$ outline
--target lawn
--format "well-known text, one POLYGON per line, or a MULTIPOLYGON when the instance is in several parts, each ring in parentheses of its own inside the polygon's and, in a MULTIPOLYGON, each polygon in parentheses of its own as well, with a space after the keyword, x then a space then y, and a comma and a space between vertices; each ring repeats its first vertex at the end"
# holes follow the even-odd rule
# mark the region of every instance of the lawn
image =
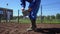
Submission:
MULTIPOLYGON (((47 23, 56 24, 60 24, 60 19, 54 19, 50 20, 44 19, 43 21, 42 19, 42 23, 47 23)), ((22 23, 31 23, 29 19, 19 19, 19 22, 22 23)), ((41 20, 39 18, 38 20, 37 18, 36 23, 41 23, 41 20)))
MULTIPOLYGON (((42 23, 46 23, 55 24, 60 24, 60 19, 54 19, 50 20, 44 19, 43 21, 42 19, 42 23)), ((19 19, 19 23, 31 23, 29 19, 21 19, 23 18, 19 19)), ((9 20, 12 22, 18 22, 18 19, 13 19, 15 20, 9 20)), ((37 18, 36 23, 41 23, 41 20, 39 18, 38 20, 37 18)), ((2 21, 3 23, 3 20, 2 21)))

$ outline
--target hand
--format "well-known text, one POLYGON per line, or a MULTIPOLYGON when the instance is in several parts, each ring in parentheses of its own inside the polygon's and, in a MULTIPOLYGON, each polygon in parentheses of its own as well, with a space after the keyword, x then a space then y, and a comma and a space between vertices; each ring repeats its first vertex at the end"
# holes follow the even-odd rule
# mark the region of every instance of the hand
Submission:
POLYGON ((26 9, 22 9, 22 12, 26 11, 24 10, 26 9))
POLYGON ((33 8, 29 8, 28 11, 30 12, 32 9, 33 8))

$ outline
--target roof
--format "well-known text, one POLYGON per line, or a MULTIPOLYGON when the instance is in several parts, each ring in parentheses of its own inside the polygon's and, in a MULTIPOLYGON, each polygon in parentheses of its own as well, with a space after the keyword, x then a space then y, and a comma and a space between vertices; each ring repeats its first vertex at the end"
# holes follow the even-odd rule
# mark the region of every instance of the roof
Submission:
POLYGON ((4 10, 13 11, 13 9, 4 8, 0 7, 0 10, 4 10))

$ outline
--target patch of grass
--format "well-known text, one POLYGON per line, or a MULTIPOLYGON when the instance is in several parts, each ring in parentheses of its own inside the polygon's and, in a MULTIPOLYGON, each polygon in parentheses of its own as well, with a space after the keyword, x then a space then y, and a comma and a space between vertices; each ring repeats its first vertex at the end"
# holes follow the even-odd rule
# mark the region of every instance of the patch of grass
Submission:
MULTIPOLYGON (((44 19, 43 21, 42 19, 43 23, 54 24, 60 24, 60 19, 54 19, 50 20, 44 19)), ((19 23, 22 23, 27 24, 31 23, 30 19, 21 19, 23 18, 19 19, 19 23)), ((37 24, 41 23, 41 20, 39 19, 37 19, 36 22, 37 24)), ((18 19, 13 19, 15 20, 11 20, 11 22, 18 22, 18 19)), ((4 21, 3 19, 2 21, 4 21)))

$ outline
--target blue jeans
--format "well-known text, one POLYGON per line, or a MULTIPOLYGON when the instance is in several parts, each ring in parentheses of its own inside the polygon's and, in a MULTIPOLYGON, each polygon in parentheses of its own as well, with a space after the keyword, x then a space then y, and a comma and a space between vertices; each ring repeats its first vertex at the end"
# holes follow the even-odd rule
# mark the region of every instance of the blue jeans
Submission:
POLYGON ((36 20, 37 14, 39 9, 40 3, 40 1, 37 1, 34 5, 29 15, 29 18, 33 20, 36 20))

